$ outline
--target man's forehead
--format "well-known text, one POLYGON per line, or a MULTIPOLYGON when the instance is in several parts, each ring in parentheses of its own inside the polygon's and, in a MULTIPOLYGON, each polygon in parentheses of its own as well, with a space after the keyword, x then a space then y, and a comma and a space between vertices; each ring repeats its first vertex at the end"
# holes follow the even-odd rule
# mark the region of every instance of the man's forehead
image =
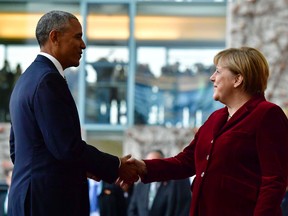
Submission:
POLYGON ((70 21, 69 28, 68 26, 69 31, 77 32, 78 33, 82 33, 82 27, 80 23, 77 19, 71 19, 70 21))

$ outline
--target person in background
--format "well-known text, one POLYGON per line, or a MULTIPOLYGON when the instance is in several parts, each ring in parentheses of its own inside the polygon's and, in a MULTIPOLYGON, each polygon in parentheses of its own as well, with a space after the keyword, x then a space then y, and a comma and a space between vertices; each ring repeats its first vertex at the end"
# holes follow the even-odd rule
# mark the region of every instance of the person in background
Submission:
POLYGON ((15 84, 22 73, 22 69, 20 63, 17 63, 15 70, 14 77, 14 79, 13 88, 15 84))
POLYGON ((0 122, 9 122, 10 119, 9 114, 9 100, 13 86, 13 77, 14 77, 10 67, 10 64, 8 60, 4 60, 4 63, 3 68, 0 69, 0 113, 0 122))
POLYGON ((36 37, 40 47, 40 52, 34 61, 19 78, 13 90, 10 101, 11 126, 10 139, 10 152, 11 159, 14 164, 11 187, 9 192, 8 211, 8 216, 69 216, 89 216, 89 201, 87 177, 112 183, 120 177, 131 183, 138 180, 138 174, 135 166, 128 163, 129 155, 121 158, 100 151, 96 148, 86 143, 81 136, 81 131, 77 108, 64 77, 64 70, 69 67, 78 66, 83 50, 87 47, 82 39, 82 26, 76 17, 70 13, 62 11, 50 11, 42 16, 36 25, 36 37))
POLYGON ((8 210, 8 196, 10 188, 12 175, 13 170, 12 166, 11 168, 5 168, 4 171, 5 178, 5 182, 7 186, 7 190, 3 193, 0 194, 0 216, 7 216, 8 210))
POLYGON ((127 191, 124 191, 119 185, 115 184, 110 184, 106 182, 102 181, 98 182, 92 179, 88 179, 89 185, 90 210, 90 216, 127 216, 127 209, 129 202, 133 189, 133 187, 129 187, 127 191))
POLYGON ((90 216, 100 216, 99 204, 98 203, 98 198, 100 191, 100 181, 96 181, 92 179, 88 178, 89 191, 89 195, 90 211, 90 216))
POLYGON ((130 187, 127 191, 125 191, 118 185, 114 184, 110 184, 103 181, 101 181, 101 191, 98 197, 100 214, 102 216, 127 216, 127 209, 129 201, 133 188, 134 187, 130 187))
POLYGON ((141 174, 141 181, 145 183, 185 178, 196 174, 192 188, 192 198, 190 210, 190 216, 198 216, 202 215, 209 216, 278 216, 282 215, 280 206, 287 185, 288 163, 288 121, 286 115, 280 107, 266 100, 264 95, 269 74, 268 64, 263 54, 255 48, 249 47, 229 48, 219 52, 213 59, 217 70, 209 77, 214 86, 213 98, 226 106, 212 113, 207 120, 199 129, 191 143, 181 152, 177 155, 169 158, 148 160, 140 160, 132 159, 130 163, 136 163, 141 174))
MULTIPOLYGON (((154 182, 149 184, 137 183, 134 188, 128 209, 128 216, 189 216, 189 209, 191 198, 190 186, 190 182, 188 178, 181 180, 175 180, 158 182, 154 182)), ((160 150, 153 150, 147 154, 146 159, 155 159, 164 158, 164 153, 160 150)))

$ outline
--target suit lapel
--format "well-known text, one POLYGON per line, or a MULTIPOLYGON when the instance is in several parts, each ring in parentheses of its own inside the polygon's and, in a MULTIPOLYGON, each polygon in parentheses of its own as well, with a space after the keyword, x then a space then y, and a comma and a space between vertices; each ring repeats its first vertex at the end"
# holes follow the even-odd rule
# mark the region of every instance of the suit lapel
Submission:
POLYGON ((224 108, 220 110, 219 111, 218 115, 216 116, 213 130, 213 136, 215 137, 219 136, 219 135, 221 132, 227 121, 228 113, 227 107, 224 108))

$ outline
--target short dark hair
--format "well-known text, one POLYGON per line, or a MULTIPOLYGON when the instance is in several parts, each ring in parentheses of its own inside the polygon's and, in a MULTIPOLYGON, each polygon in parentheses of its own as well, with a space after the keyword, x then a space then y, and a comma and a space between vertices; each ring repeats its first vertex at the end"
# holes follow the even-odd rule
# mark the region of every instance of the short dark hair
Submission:
POLYGON ((54 10, 43 15, 38 22, 36 28, 36 38, 41 48, 44 44, 45 44, 49 37, 49 35, 52 30, 65 31, 67 25, 70 21, 70 19, 74 19, 78 20, 77 17, 70 13, 64 11, 60 11, 54 10))

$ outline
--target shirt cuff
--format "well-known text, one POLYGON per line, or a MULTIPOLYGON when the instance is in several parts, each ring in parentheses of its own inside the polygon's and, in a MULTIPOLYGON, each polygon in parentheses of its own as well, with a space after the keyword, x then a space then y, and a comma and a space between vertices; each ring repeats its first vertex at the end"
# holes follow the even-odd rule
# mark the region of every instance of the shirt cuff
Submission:
POLYGON ((121 164, 121 160, 122 159, 118 158, 119 160, 119 164, 118 168, 120 168, 121 164))

